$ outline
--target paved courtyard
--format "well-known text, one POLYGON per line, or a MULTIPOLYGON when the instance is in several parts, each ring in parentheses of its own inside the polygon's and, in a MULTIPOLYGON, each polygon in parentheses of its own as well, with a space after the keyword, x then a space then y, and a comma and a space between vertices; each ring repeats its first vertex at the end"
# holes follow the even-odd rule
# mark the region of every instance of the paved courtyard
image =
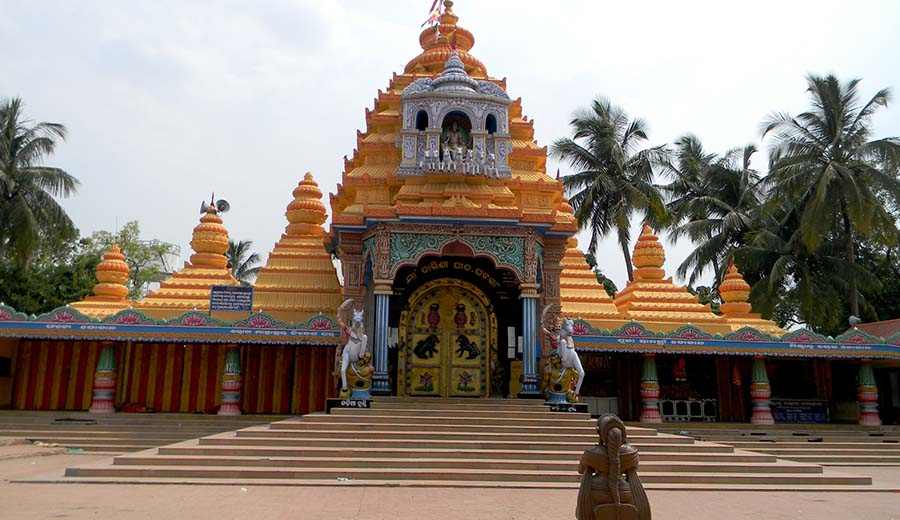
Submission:
MULTIPOLYGON (((45 454, 38 450, 8 447, 6 452, 17 458, 0 459, 0 519, 106 519, 128 520, 167 518, 218 519, 242 518, 255 519, 403 520, 442 519, 541 520, 574 518, 576 490, 451 489, 370 487, 309 487, 48 484, 21 484, 8 481, 60 470, 70 464, 101 460, 104 456, 45 454)), ((796 492, 762 493, 757 492, 649 491, 654 520, 690 519, 695 520, 743 519, 788 520, 900 519, 900 493, 876 493, 796 492)), ((848 470, 875 476, 875 485, 900 487, 900 468, 861 468, 848 470)))

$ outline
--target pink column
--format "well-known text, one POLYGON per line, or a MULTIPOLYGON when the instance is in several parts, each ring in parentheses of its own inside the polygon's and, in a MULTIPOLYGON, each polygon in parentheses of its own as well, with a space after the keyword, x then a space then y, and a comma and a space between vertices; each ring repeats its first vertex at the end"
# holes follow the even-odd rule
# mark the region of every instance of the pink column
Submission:
POLYGON ((770 425, 775 423, 774 419, 771 412, 770 403, 771 392, 764 359, 761 355, 754 358, 750 391, 752 404, 752 410, 751 423, 755 424, 770 425))
POLYGON ((860 366, 859 371, 857 393, 859 412, 859 424, 869 426, 879 426, 882 424, 878 410, 878 392, 872 367, 869 361, 863 361, 860 366))
POLYGON ((102 414, 115 412, 114 403, 116 386, 115 373, 115 354, 113 345, 110 343, 104 343, 99 356, 95 372, 93 384, 92 401, 89 413, 95 413, 102 414))
POLYGON ((226 415, 228 416, 241 415, 240 405, 241 393, 241 378, 240 355, 240 350, 236 347, 231 349, 226 353, 222 387, 222 402, 217 415, 226 415))
POLYGON ((644 358, 643 369, 640 387, 640 393, 642 401, 642 407, 639 421, 645 423, 661 423, 662 419, 659 410, 659 401, 660 393, 658 381, 654 354, 646 354, 644 358))

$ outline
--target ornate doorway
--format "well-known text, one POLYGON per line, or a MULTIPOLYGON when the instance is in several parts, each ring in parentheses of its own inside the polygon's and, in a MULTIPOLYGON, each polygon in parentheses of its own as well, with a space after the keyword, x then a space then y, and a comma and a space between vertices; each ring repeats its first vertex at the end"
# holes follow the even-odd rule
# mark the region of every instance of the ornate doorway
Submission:
POLYGON ((410 296, 408 309, 401 314, 400 335, 402 340, 398 360, 398 394, 412 396, 481 397, 490 395, 491 364, 496 346, 496 319, 489 300, 482 291, 472 284, 461 280, 446 278, 427 282, 410 296))

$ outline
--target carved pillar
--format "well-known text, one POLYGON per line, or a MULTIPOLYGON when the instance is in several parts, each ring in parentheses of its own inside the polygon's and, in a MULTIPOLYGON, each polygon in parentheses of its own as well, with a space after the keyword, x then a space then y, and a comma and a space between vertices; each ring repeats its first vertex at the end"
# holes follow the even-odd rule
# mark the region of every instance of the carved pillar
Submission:
POLYGON ((390 285, 375 285, 375 306, 374 355, 374 367, 372 392, 379 395, 389 395, 391 391, 388 370, 388 323, 389 301, 391 290, 390 285))
POLYGON ((383 395, 391 393, 388 371, 388 334, 389 300, 392 293, 392 286, 390 256, 390 234, 385 225, 381 224, 376 228, 373 255, 373 264, 375 303, 374 341, 373 355, 375 370, 373 374, 373 393, 383 395))
POLYGON ((102 414, 115 412, 114 403, 116 384, 115 371, 116 373, 114 345, 110 342, 103 342, 96 366, 93 384, 92 401, 89 413, 95 413, 102 414))
POLYGON ((659 409, 659 405, 660 389, 658 381, 655 354, 649 353, 644 356, 643 368, 640 385, 640 394, 642 402, 642 406, 639 421, 645 423, 661 423, 662 420, 659 409))
POLYGON ((751 393, 752 409, 751 424, 771 425, 775 422, 771 412, 770 403, 771 391, 764 358, 757 355, 754 359, 752 373, 750 392, 751 393))
MULTIPOLYGON (((562 269, 562 260, 565 254, 565 240, 549 240, 545 239, 544 244, 543 256, 542 285, 543 308, 559 309, 561 312, 560 285, 560 277, 562 269)), ((544 345, 543 354, 549 353, 550 345, 544 345)))
POLYGON ((344 298, 352 299, 356 300, 358 305, 362 303, 365 290, 363 283, 363 273, 362 240, 360 234, 341 232, 338 253, 341 263, 343 278, 343 285, 342 289, 344 298))
POLYGON ((537 330, 538 324, 537 309, 538 295, 535 287, 523 283, 521 296, 522 306, 523 368, 523 385, 519 396, 526 398, 536 398, 541 397, 538 386, 537 367, 537 330))
POLYGON ((879 415, 878 406, 878 391, 871 364, 868 360, 864 360, 859 368, 857 394, 859 413, 858 417, 860 425, 873 426, 880 426, 882 423, 879 415))
POLYGON ((241 378, 240 351, 237 346, 232 346, 227 352, 225 358, 225 364, 223 370, 222 395, 222 402, 217 415, 230 416, 241 415, 240 405, 241 397, 241 378))

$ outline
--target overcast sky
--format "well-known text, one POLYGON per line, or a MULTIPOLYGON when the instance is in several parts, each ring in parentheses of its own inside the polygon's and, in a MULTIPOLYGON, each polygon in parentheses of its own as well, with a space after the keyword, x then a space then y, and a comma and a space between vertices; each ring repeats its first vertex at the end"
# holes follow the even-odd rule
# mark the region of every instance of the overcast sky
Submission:
MULTIPOLYGON (((342 156, 352 154, 357 129, 364 129, 364 108, 371 108, 377 91, 419 51, 418 34, 431 0, 203 2, 163 1, 38 1, 0 0, 0 97, 21 96, 31 118, 65 123, 71 134, 51 162, 82 180, 79 195, 63 203, 84 235, 131 220, 140 221, 144 236, 179 243, 186 258, 200 203, 212 191, 231 202, 233 210, 223 217, 233 239, 252 239, 264 258, 283 230, 290 193, 305 171, 312 171, 324 192, 334 192, 343 166, 342 156)), ((459 0, 453 9, 477 40, 472 53, 485 63, 492 77, 507 77, 510 96, 523 98, 524 113, 535 120, 536 137, 542 145, 566 134, 571 112, 601 93, 650 123, 653 144, 668 143, 687 131, 697 134, 711 152, 759 141, 759 122, 772 110, 800 111, 806 107, 805 74, 834 72, 843 78, 861 77, 864 96, 890 85, 895 91, 895 102, 874 121, 879 136, 900 134, 900 1, 760 1, 660 2, 459 0)), ((616 243, 607 239, 598 254, 602 268, 622 288, 627 275, 616 243)), ((689 244, 667 245, 670 274, 691 248, 689 244)))

